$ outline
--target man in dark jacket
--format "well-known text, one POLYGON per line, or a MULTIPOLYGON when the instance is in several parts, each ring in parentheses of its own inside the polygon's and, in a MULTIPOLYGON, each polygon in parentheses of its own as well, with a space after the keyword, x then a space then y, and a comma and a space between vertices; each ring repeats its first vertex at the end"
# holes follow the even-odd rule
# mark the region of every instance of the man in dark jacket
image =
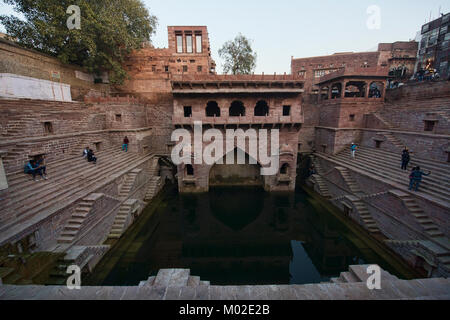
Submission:
POLYGON ((420 186, 420 184, 422 181, 423 176, 429 176, 431 173, 431 171, 427 174, 422 171, 420 167, 416 167, 414 171, 411 174, 410 179, 410 183, 409 190, 412 190, 415 184, 415 191, 417 192, 420 186))
POLYGON ((93 162, 95 165, 97 161, 97 158, 96 158, 92 149, 89 149, 88 152, 87 156, 88 162, 93 162))
POLYGON ((411 158, 410 157, 409 150, 405 148, 405 149, 402 154, 402 170, 404 170, 406 171, 411 158))

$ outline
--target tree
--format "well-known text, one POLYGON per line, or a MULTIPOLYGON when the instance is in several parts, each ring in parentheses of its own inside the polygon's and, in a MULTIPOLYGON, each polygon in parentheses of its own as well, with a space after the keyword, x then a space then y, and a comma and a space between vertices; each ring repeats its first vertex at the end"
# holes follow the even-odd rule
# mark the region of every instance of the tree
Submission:
POLYGON ((241 34, 240 34, 232 41, 227 41, 219 51, 219 56, 224 59, 224 74, 230 72, 235 75, 238 74, 249 74, 255 69, 256 65, 256 61, 257 55, 251 47, 251 41, 241 34))
POLYGON ((14 11, 22 13, 25 17, 25 21, 13 16, 0 15, 0 21, 4 26, 9 36, 16 39, 19 44, 57 57, 61 62, 76 64, 86 68, 90 72, 96 73, 109 72, 111 83, 122 84, 127 75, 122 66, 125 57, 134 49, 138 49, 144 41, 149 41, 155 30, 157 23, 157 17, 150 15, 141 0, 3 0, 8 4, 14 5, 14 11), (67 21, 71 15, 67 13, 67 8, 72 5, 80 7, 81 29, 69 29, 67 21))

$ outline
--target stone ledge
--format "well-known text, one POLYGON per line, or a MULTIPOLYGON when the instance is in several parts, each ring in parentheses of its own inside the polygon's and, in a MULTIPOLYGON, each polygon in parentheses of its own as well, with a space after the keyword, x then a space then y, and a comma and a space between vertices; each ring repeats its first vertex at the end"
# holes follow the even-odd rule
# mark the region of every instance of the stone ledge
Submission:
POLYGON ((286 285, 244 286, 201 286, 195 287, 181 286, 152 286, 118 287, 84 287, 80 290, 71 290, 63 286, 22 286, 0 285, 0 300, 131 300, 183 300, 187 299, 200 300, 413 300, 436 299, 446 300, 450 299, 450 279, 426 279, 406 281, 402 280, 383 282, 381 290, 369 290, 364 282, 334 284, 286 285))

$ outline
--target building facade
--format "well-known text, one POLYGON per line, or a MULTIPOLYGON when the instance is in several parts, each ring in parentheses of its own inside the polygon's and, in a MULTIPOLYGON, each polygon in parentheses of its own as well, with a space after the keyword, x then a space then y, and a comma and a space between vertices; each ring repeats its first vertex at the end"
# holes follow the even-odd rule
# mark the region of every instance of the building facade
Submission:
POLYGON ((439 18, 423 25, 421 29, 421 36, 420 45, 417 57, 416 70, 417 72, 421 69, 435 69, 439 72, 440 76, 445 78, 449 77, 450 73, 449 56, 450 58, 450 13, 447 13, 439 18))

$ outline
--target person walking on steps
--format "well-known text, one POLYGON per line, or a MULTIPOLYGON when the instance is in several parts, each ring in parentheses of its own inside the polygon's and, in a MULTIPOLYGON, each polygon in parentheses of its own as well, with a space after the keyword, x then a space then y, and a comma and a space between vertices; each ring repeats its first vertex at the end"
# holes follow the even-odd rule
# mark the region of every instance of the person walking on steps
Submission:
POLYGON ((127 152, 128 150, 129 139, 128 139, 126 135, 123 141, 122 150, 123 151, 127 152))
POLYGON ((423 176, 427 176, 431 175, 431 171, 428 172, 430 173, 424 173, 421 169, 420 167, 416 167, 413 171, 410 176, 410 184, 409 188, 410 192, 414 187, 414 189, 417 193, 419 190, 419 188, 423 178, 423 176))
POLYGON ((358 146, 354 143, 352 143, 351 148, 351 156, 354 160, 355 158, 357 147, 358 146))
POLYGON ((402 165, 401 169, 406 171, 409 163, 411 159, 409 151, 406 147, 403 151, 402 156, 402 165))

